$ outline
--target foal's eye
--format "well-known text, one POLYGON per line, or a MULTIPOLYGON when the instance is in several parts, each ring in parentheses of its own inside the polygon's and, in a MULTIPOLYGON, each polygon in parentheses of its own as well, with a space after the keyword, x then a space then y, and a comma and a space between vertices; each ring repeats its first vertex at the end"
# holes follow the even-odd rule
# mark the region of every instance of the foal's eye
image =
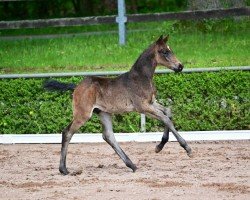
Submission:
POLYGON ((164 54, 162 55, 166 55, 170 52, 166 49, 161 49, 163 50, 159 50, 159 53, 164 54))

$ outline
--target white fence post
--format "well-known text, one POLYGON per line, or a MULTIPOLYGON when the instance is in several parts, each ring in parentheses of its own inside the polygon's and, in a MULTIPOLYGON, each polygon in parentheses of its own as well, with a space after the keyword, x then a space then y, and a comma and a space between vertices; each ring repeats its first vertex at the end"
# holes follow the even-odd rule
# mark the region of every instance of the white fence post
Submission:
POLYGON ((126 12, 125 4, 125 0, 118 0, 118 17, 116 17, 116 22, 118 23, 119 29, 119 43, 120 45, 124 45, 126 41, 126 29, 125 24, 127 21, 127 17, 125 16, 126 12))
POLYGON ((146 119, 145 114, 141 114, 141 132, 145 133, 146 131, 146 119))

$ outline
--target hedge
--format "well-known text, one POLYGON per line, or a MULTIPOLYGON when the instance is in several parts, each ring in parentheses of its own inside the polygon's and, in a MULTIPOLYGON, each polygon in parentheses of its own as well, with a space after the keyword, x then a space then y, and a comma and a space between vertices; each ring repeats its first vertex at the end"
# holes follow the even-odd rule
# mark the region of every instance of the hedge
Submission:
MULTIPOLYGON (((154 81, 158 91, 157 98, 160 103, 166 106, 171 106, 173 114, 173 119, 177 129, 184 131, 215 130, 249 129, 250 114, 250 73, 247 71, 222 71, 215 73, 197 73, 187 74, 181 73, 177 74, 175 73, 159 75, 155 75, 154 81)), ((42 86, 45 79, 4 79, 0 80, 0 86, 1 90, 0 97, 0 134, 19 134, 32 133, 36 134, 43 133, 59 133, 70 122, 72 117, 71 102, 71 93, 49 92, 45 91, 42 86)), ((140 132, 140 115, 136 113, 129 114, 117 115, 113 116, 114 132, 140 132)), ((92 118, 80 130, 80 132, 101 132, 101 127, 98 116, 95 113, 92 118)), ((161 131, 164 125, 160 122, 147 118, 146 127, 147 131, 161 131)), ((82 78, 78 77, 73 77, 69 78, 58 78, 59 81, 79 83, 82 78)))

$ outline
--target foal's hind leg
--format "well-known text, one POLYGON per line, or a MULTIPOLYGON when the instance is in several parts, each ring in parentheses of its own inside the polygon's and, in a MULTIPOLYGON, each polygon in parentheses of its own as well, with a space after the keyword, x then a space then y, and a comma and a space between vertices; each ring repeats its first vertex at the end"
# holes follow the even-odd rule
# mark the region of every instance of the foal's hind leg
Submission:
POLYGON ((69 172, 66 167, 66 159, 68 147, 70 141, 75 132, 89 119, 87 118, 83 118, 80 120, 74 120, 63 130, 62 135, 62 141, 61 154, 59 170, 62 174, 66 175, 70 173, 69 172))
POLYGON ((132 162, 129 158, 120 147, 117 142, 114 136, 112 125, 111 115, 107 113, 103 112, 101 112, 99 113, 100 117, 103 127, 103 138, 115 151, 123 161, 126 165, 126 166, 130 168, 135 172, 137 168, 132 162))
POLYGON ((73 121, 66 127, 62 133, 62 141, 61 154, 59 170, 62 174, 66 175, 69 173, 66 167, 66 159, 68 147, 70 141, 74 133, 92 116, 92 111, 93 113, 94 105, 93 107, 96 97, 96 89, 95 85, 93 85, 89 84, 89 79, 86 79, 85 83, 84 80, 80 85, 75 88, 73 95, 73 121))

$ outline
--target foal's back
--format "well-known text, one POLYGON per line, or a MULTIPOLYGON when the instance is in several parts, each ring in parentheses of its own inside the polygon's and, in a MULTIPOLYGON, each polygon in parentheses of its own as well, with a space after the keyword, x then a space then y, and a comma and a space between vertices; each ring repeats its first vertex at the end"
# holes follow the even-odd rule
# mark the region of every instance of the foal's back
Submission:
POLYGON ((85 78, 76 88, 74 92, 74 102, 76 98, 77 104, 81 103, 83 106, 87 103, 92 105, 93 109, 97 108, 105 112, 111 113, 115 113, 130 112, 134 110, 133 104, 127 84, 129 81, 128 74, 126 73, 114 78, 108 78, 98 77, 94 76, 85 78), (88 100, 91 99, 91 102, 88 100))

